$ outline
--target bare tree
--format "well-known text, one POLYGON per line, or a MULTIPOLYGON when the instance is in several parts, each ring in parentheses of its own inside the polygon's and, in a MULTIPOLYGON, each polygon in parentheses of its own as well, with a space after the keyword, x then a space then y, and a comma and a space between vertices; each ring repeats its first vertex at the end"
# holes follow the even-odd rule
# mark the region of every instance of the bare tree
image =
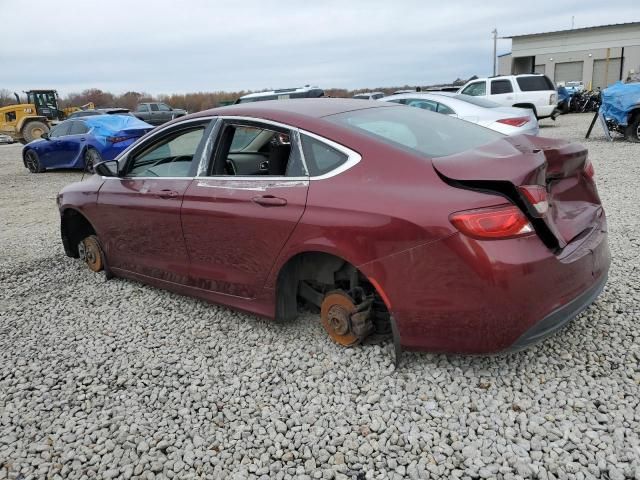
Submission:
POLYGON ((15 102, 15 98, 13 94, 10 90, 6 89, 2 88, 4 89, 0 89, 0 106, 4 106, 12 104, 16 103, 15 102))

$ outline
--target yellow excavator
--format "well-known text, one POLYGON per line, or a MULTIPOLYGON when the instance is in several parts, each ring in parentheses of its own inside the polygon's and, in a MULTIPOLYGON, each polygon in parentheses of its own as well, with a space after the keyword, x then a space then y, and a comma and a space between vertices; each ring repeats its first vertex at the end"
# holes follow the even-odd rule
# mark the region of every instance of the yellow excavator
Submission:
POLYGON ((80 107, 71 107, 60 109, 58 105, 58 93, 54 90, 28 90, 27 95, 27 103, 21 103, 19 95, 15 93, 17 104, 0 107, 0 132, 10 136, 15 140, 25 144, 35 139, 40 138, 43 133, 48 133, 52 125, 62 120, 75 111, 96 108, 92 102, 80 107))

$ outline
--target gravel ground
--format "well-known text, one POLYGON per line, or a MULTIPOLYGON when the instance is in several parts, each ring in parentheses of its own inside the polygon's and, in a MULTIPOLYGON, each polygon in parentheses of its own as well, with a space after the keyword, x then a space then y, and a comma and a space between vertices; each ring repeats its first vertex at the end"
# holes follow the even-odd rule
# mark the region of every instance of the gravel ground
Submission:
MULTIPOLYGON (((562 332, 525 352, 488 358, 406 353, 403 366, 395 371, 388 343, 344 350, 329 342, 315 317, 307 315, 294 325, 277 325, 219 307, 120 279, 108 281, 63 254, 54 194, 64 185, 81 177, 76 171, 31 175, 21 166, 19 146, 0 146, 0 284, 0 478, 360 478, 477 478, 640 479, 640 329, 639 220, 640 145, 621 142, 607 143, 599 130, 587 141, 609 222, 613 262, 608 285, 599 300, 562 332)), ((572 115, 543 123, 542 135, 582 140, 592 115, 572 115)))

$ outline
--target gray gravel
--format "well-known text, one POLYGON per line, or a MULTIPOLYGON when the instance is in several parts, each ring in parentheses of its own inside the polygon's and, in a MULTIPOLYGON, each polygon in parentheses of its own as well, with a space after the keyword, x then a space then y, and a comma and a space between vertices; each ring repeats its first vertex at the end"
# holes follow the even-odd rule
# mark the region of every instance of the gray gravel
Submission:
MULTIPOLYGON (((315 317, 309 315, 293 325, 277 325, 219 307, 124 280, 107 281, 62 254, 54 195, 63 185, 82 176, 74 171, 31 175, 21 166, 19 146, 0 146, 0 477, 5 478, 326 478, 441 478, 640 479, 640 334, 639 215, 640 146, 622 142, 607 143, 598 130, 588 144, 603 200, 608 211, 613 262, 609 283, 599 301, 564 330, 536 347, 511 355, 484 358, 407 353, 403 367, 395 372, 388 343, 345 350, 329 342, 315 317)), ((574 115, 543 123, 542 135, 582 140, 591 115, 574 115)))

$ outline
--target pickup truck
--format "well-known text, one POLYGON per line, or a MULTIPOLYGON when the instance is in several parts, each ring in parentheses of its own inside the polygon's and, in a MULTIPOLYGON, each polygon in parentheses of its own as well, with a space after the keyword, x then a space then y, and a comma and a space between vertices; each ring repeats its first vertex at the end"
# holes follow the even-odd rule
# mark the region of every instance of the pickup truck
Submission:
POLYGON ((137 105, 136 110, 132 112, 136 117, 152 125, 160 125, 169 121, 187 114, 186 110, 180 109, 175 109, 164 103, 156 102, 145 102, 137 105))

